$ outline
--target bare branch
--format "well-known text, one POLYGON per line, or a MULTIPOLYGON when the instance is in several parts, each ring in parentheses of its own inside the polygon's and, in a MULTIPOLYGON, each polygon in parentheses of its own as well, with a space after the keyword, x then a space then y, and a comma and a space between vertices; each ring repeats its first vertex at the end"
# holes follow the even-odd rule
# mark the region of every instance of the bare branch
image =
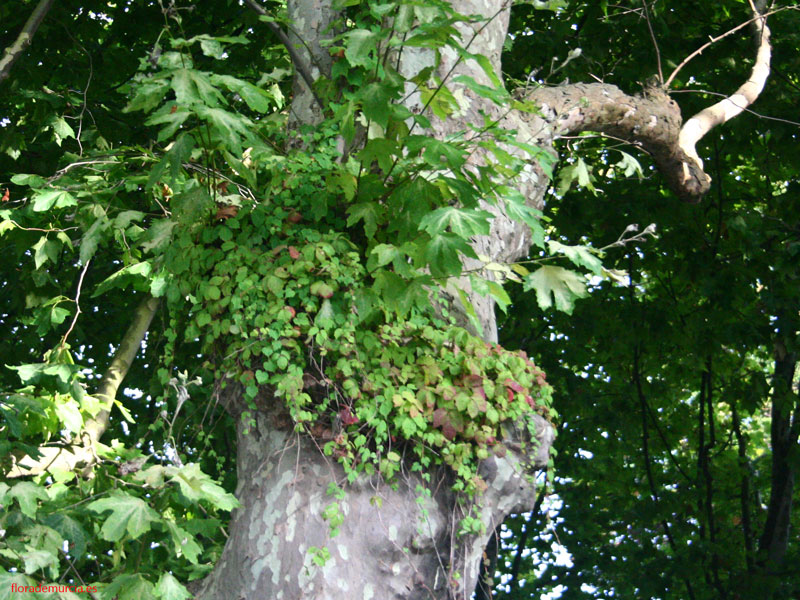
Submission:
POLYGON ((40 1, 23 27, 15 41, 5 51, 0 61, 0 83, 7 79, 14 64, 20 57, 31 43, 34 36, 44 18, 52 5, 53 0, 40 0, 40 1))
POLYGON ((663 75, 661 57, 659 46, 652 26, 649 9, 647 4, 647 0, 642 0, 643 8, 649 32, 654 46, 656 57, 658 73, 658 79, 659 83, 663 83, 664 79, 663 75))
POLYGON ((766 15, 750 0, 751 7, 757 16, 750 20, 756 30, 758 46, 756 60, 750 77, 734 94, 707 108, 684 123, 678 105, 667 95, 666 86, 675 77, 674 72, 665 86, 658 85, 647 87, 641 95, 629 96, 611 84, 575 84, 549 88, 540 88, 526 93, 524 97, 540 107, 543 116, 554 128, 557 137, 588 131, 600 132, 636 144, 651 154, 670 189, 685 201, 696 202, 710 190, 711 178, 703 171, 703 163, 695 149, 697 142, 712 128, 738 115, 757 99, 763 88, 770 71, 770 33, 766 23, 766 15))
POLYGON ((702 170, 703 163, 696 151, 695 147, 698 141, 714 127, 726 122, 739 114, 757 99, 764 87, 770 72, 771 52, 770 31, 766 23, 766 16, 762 16, 751 0, 750 1, 751 8, 756 16, 752 21, 755 29, 758 48, 755 62, 749 79, 738 88, 734 94, 703 110, 686 121, 681 129, 679 137, 679 146, 687 155, 694 159, 702 170))

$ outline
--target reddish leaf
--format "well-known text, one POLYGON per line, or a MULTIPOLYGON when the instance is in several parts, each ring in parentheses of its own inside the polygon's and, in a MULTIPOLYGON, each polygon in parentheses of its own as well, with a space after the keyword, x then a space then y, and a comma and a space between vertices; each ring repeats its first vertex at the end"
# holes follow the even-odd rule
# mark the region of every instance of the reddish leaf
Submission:
POLYGON ((225 220, 232 217, 236 216, 238 212, 238 207, 231 205, 224 205, 219 207, 215 215, 215 219, 220 220, 225 220))
POLYGON ((296 260, 300 258, 300 253, 295 246, 290 246, 288 247, 289 253, 292 259, 296 260))
POLYGON ((354 415, 353 415, 349 406, 346 406, 340 410, 338 414, 342 424, 346 426, 354 424, 360 420, 354 415))
POLYGON ((524 388, 517 382, 510 379, 506 379, 504 383, 505 386, 511 389, 516 392, 523 392, 524 388))

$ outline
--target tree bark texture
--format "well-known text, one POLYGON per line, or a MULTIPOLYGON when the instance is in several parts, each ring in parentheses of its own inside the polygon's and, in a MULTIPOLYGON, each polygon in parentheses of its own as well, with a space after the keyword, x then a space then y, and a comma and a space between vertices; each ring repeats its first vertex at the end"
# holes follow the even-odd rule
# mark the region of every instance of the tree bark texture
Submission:
MULTIPOLYGON (((202 600, 263 599, 278 600, 403 600, 439 598, 470 598, 476 583, 483 550, 494 529, 510 513, 529 509, 536 500, 535 485, 528 476, 546 465, 554 432, 545 420, 537 416, 540 437, 533 453, 531 444, 522 444, 522 432, 508 431, 505 456, 493 456, 484 461, 479 472, 489 486, 472 507, 485 526, 485 535, 458 535, 457 524, 472 506, 458 503, 450 489, 451 481, 446 470, 432 474, 431 495, 421 493, 422 480, 415 474, 402 474, 394 487, 377 478, 363 478, 352 485, 345 485, 343 469, 320 451, 315 441, 294 431, 292 422, 275 400, 265 396, 260 399, 256 426, 247 431, 240 418, 238 437, 238 497, 242 505, 234 513, 229 538, 217 566, 196 597, 202 600), (337 503, 344 519, 338 535, 331 537, 330 524, 322 518, 323 511, 338 500, 327 492, 332 481, 341 484, 347 494, 337 503), (315 548, 326 548, 331 555, 322 567, 314 562, 315 548)), ((227 408, 235 415, 245 406, 235 390, 226 397, 227 408)))

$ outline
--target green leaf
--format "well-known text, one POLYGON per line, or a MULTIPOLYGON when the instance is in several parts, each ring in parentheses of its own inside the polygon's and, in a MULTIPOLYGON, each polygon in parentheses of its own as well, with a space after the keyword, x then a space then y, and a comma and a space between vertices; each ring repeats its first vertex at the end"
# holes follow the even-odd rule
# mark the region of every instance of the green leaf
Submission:
POLYGON ((101 597, 104 600, 156 600, 155 591, 153 584, 139 574, 120 574, 111 583, 102 590, 101 597))
POLYGON ((424 246, 423 255, 430 268, 431 274, 435 277, 446 277, 459 275, 462 269, 462 265, 459 253, 472 258, 477 258, 472 248, 465 240, 453 233, 444 233, 433 236, 424 246))
POLYGON ((211 75, 212 82, 218 83, 224 86, 241 97, 250 109, 261 113, 268 113, 272 107, 271 98, 264 90, 246 81, 227 75, 211 75))
POLYGON ((202 106, 196 109, 198 116, 210 124, 213 131, 227 149, 234 154, 240 154, 242 141, 250 138, 253 124, 250 120, 243 116, 238 114, 215 108, 210 108, 202 106))
POLYGON ((454 207, 442 207, 426 215, 419 224, 419 229, 428 232, 431 236, 446 232, 448 228, 454 234, 464 240, 476 235, 489 235, 490 225, 493 215, 487 211, 454 207))
POLYGON ((63 208, 77 205, 77 201, 69 192, 62 190, 52 190, 39 191, 35 193, 32 199, 32 207, 34 212, 43 212, 55 208, 63 208))
POLYGON ((181 68, 174 72, 171 83, 172 87, 175 92, 177 104, 182 107, 188 107, 194 105, 203 105, 207 107, 216 107, 224 103, 223 97, 212 83, 207 74, 193 69, 181 68))
POLYGON ((573 182, 577 181, 580 186, 585 187, 593 193, 597 193, 593 184, 594 178, 589 171, 588 167, 582 158, 577 158, 574 163, 565 167, 560 171, 557 192, 560 195, 564 195, 569 189, 573 182))
POLYGON ((578 266, 587 268, 597 275, 602 275, 603 269, 601 260, 593 253, 591 248, 587 246, 571 246, 565 245, 553 240, 547 242, 550 253, 557 253, 565 255, 574 264, 578 266))
POLYGON ((16 484, 8 491, 8 498, 11 499, 15 498, 19 504, 21 512, 29 517, 34 518, 38 509, 38 504, 37 500, 48 500, 49 498, 46 490, 41 486, 31 482, 24 481, 16 484))
POLYGON ((384 83, 374 82, 363 87, 358 93, 356 97, 361 100, 364 114, 367 118, 375 122, 385 129, 388 125, 390 113, 390 108, 394 95, 393 90, 385 85, 384 83))
POLYGON ((169 466, 165 471, 171 480, 178 483, 182 493, 190 500, 195 501, 203 500, 222 510, 228 511, 240 505, 235 497, 227 492, 212 480, 209 475, 201 471, 199 465, 195 463, 191 463, 179 468, 169 466))
POLYGON ((631 155, 621 150, 617 150, 622 156, 621 160, 613 166, 622 170, 625 177, 631 177, 637 175, 641 180, 644 176, 642 168, 638 160, 631 155))
POLYGON ((26 174, 18 174, 11 177, 10 181, 17 185, 34 187, 32 188, 43 187, 46 183, 46 179, 38 175, 26 174))
POLYGON ((364 231, 368 238, 373 238, 377 230, 378 224, 382 217, 379 211, 382 211, 381 207, 374 202, 364 202, 350 206, 347 210, 348 216, 347 227, 354 225, 360 221, 364 220, 364 231))
POLYGON ((452 79, 453 81, 464 85, 476 94, 480 96, 491 100, 498 104, 504 104, 509 98, 509 93, 502 86, 493 88, 476 82, 471 76, 465 75, 460 75, 452 79))
POLYGON ((84 424, 78 403, 70 397, 68 400, 59 399, 55 404, 55 412, 60 421, 68 431, 75 433, 80 431, 84 424))
POLYGON ((344 34, 347 40, 347 44, 345 50, 345 55, 349 63, 354 66, 369 66, 369 56, 372 51, 376 50, 376 46, 378 38, 377 34, 365 29, 356 29, 344 34))
POLYGON ((160 129, 157 136, 157 141, 163 141, 172 137, 178 129, 193 113, 191 110, 177 105, 173 103, 169 103, 161 109, 150 116, 145 122, 146 125, 160 125, 165 124, 166 126, 160 129))
POLYGON ((543 266, 526 277, 523 287, 525 291, 535 289, 537 301, 542 310, 550 309, 555 299, 555 306, 559 310, 571 315, 574 305, 574 300, 588 296, 585 278, 577 272, 554 266, 543 266))
POLYGON ((152 271, 152 266, 149 261, 145 261, 127 266, 112 274, 100 283, 92 295, 93 298, 98 296, 113 288, 120 288, 124 289, 132 284, 138 289, 144 289, 144 285, 148 282, 152 271))
POLYGON ((64 139, 71 138, 75 139, 75 132, 71 126, 67 123, 65 119, 61 117, 56 117, 51 124, 51 125, 55 138, 56 143, 60 146, 63 140, 64 139))
POLYGON ((396 258, 401 256, 399 249, 395 246, 388 244, 379 244, 373 248, 370 254, 370 261, 367 266, 371 270, 387 265, 396 258))
POLYGON ((172 236, 172 231, 176 223, 170 218, 156 220, 145 233, 140 241, 143 252, 151 252, 157 254, 164 250, 171 240, 172 236))
POLYGON ((63 513, 52 513, 43 519, 43 523, 57 532, 65 540, 69 543, 69 553, 73 558, 78 559, 84 556, 87 546, 87 541, 89 537, 80 523, 71 517, 63 513))
POLYGON ((59 564, 59 557, 50 551, 38 549, 33 549, 26 552, 22 553, 21 557, 24 565, 24 572, 28 575, 32 574, 41 569, 59 564))
POLYGON ((34 263, 37 270, 49 260, 50 261, 55 264, 57 263, 60 250, 60 244, 43 236, 37 242, 32 248, 34 251, 34 263))
POLYGON ((136 94, 133 98, 123 110, 124 113, 136 111, 141 111, 148 113, 159 105, 167 94, 169 87, 169 82, 164 79, 149 78, 135 87, 136 94))
POLYGON ((165 519, 166 525, 171 537, 175 551, 178 556, 184 556, 193 564, 198 564, 198 557, 201 553, 202 549, 195 539, 193 535, 184 530, 171 520, 165 519))
POLYGON ((162 573, 156 585, 155 590, 156 596, 161 600, 187 600, 193 596, 171 573, 162 573))
POLYGON ((151 529, 152 524, 161 520, 160 516, 142 500, 123 492, 115 491, 108 497, 97 500, 89 504, 87 508, 93 512, 100 513, 111 511, 111 515, 106 518, 100 530, 101 536, 105 540, 114 542, 122 539, 126 531, 133 540, 151 529))
POLYGON ((79 251, 79 257, 82 264, 85 264, 94 254, 102 238, 109 227, 109 222, 103 214, 95 220, 82 238, 79 251))

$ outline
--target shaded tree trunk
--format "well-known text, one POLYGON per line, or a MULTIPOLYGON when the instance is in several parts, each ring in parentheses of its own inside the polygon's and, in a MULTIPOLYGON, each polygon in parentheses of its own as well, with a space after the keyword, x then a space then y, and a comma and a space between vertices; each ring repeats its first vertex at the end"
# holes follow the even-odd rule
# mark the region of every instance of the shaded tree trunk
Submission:
MULTIPOLYGON (((281 403, 263 396, 256 426, 248 432, 240 422, 238 437, 238 498, 243 506, 235 511, 229 539, 215 571, 204 581, 197 597, 203 600, 261 598, 280 600, 309 599, 422 599, 469 598, 475 588, 486 542, 509 513, 531 510, 537 499, 529 474, 546 466, 555 431, 544 419, 538 418, 536 452, 527 456, 519 432, 509 431, 505 443, 512 451, 486 459, 479 469, 489 488, 469 505, 451 492, 447 472, 437 473, 430 494, 421 492, 421 479, 407 473, 394 488, 374 477, 344 486, 344 473, 336 463, 323 455, 315 441, 294 431, 288 416, 275 406, 281 403), (473 508, 486 531, 479 535, 458 535, 458 523, 473 508), (347 488, 342 500, 328 494, 329 486, 335 483, 347 488), (331 536, 331 514, 344 517, 336 537, 331 536)), ((594 129, 632 141, 651 153, 677 195, 695 201, 708 189, 709 180, 692 148, 682 148, 679 143, 682 121, 678 107, 662 89, 649 89, 640 96, 629 96, 607 83, 531 89, 520 95, 540 108, 539 112, 508 112, 451 80, 458 74, 468 75, 481 84, 492 85, 480 65, 445 49, 436 68, 440 77, 464 99, 461 112, 443 121, 430 115, 435 130, 425 133, 441 138, 469 129, 468 124, 483 123, 485 114, 516 133, 517 140, 552 152, 558 136, 594 129)), ((457 25, 465 48, 487 57, 496 74, 501 74, 500 57, 508 25, 510 2, 502 0, 459 0, 454 6, 460 14, 483 14, 486 22, 457 25)), ((326 72, 332 60, 321 42, 335 16, 329 0, 289 0, 289 12, 295 32, 303 31, 305 43, 299 49, 306 72, 326 72)), ((530 242, 530 230, 506 216, 502 206, 485 205, 495 215, 490 234, 473 240, 476 253, 506 263, 527 255, 530 242)), ((318 123, 321 118, 320 106, 301 77, 296 78, 291 121, 296 125, 318 123)), ((514 184, 532 207, 541 208, 548 181, 539 165, 533 160, 514 184)), ((457 284, 469 293, 487 342, 498 340, 493 300, 472 293, 466 278, 457 284)), ((434 64, 430 52, 413 47, 401 53, 397 69, 407 78, 434 64)), ((425 110, 422 99, 409 82, 406 105, 413 113, 425 110)), ((244 409, 241 398, 233 391, 225 398, 229 411, 236 417, 244 409)), ((484 156, 476 151, 468 159, 473 167, 481 166, 484 156)), ((479 263, 465 258, 464 269, 474 269, 479 263)), ((506 151, 522 157, 520 149, 508 144, 506 151)))

